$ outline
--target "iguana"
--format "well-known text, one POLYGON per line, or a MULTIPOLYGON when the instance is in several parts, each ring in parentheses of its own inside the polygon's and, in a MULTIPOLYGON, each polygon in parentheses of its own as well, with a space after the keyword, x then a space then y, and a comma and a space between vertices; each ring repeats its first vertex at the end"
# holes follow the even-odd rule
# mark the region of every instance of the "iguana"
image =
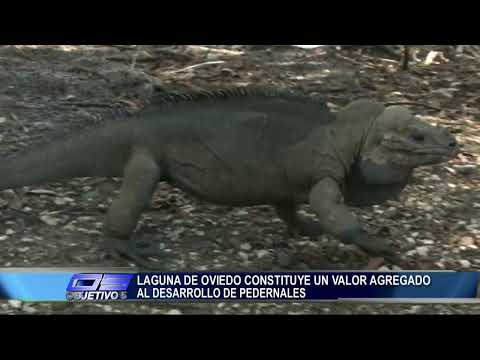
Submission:
POLYGON ((144 265, 148 264, 131 238, 143 211, 149 204, 158 183, 164 181, 202 199, 213 203, 232 206, 272 205, 291 233, 307 236, 329 233, 345 243, 354 244, 372 254, 391 255, 393 251, 388 242, 370 239, 348 207, 377 204, 397 197, 407 184, 415 167, 445 162, 452 158, 458 149, 457 141, 448 131, 417 120, 407 108, 398 106, 386 107, 374 101, 357 100, 335 114, 330 111, 324 101, 287 91, 248 87, 202 93, 159 96, 135 118, 106 125, 102 128, 83 132, 69 138, 0 162, 0 190, 82 177, 124 177, 120 193, 108 211, 104 228, 106 244, 112 252, 144 265), (317 221, 306 220, 296 212, 301 204, 309 204, 318 216, 317 221))

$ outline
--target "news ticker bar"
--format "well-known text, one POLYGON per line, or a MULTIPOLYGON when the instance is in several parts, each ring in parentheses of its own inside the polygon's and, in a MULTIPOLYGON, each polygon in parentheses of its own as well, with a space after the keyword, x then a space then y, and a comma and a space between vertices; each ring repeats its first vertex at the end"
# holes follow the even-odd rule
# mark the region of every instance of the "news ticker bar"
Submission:
POLYGON ((480 303, 480 272, 426 271, 376 272, 369 271, 299 272, 263 272, 241 273, 211 272, 179 273, 138 273, 128 269, 42 269, 0 269, 0 298, 6 300, 19 300, 29 302, 101 302, 124 301, 189 302, 216 302, 235 301, 268 302, 360 301, 365 302, 424 302, 447 303, 480 303))

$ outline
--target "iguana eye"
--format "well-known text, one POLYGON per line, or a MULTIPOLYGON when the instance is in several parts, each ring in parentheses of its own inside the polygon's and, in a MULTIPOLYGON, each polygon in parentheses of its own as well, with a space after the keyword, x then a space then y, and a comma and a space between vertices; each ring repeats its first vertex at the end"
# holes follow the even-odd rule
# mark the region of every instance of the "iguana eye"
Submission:
POLYGON ((415 142, 419 142, 420 143, 425 141, 425 136, 422 134, 418 133, 414 133, 412 136, 412 138, 415 142))

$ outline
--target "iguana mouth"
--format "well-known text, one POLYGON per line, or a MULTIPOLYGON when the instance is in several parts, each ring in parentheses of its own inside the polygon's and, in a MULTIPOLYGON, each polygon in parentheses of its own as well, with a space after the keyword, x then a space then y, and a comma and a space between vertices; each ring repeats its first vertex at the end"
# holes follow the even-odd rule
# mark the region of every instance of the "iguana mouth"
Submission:
POLYGON ((454 143, 449 147, 440 146, 422 147, 412 148, 407 147, 402 144, 398 143, 393 144, 391 143, 383 143, 384 147, 391 151, 407 155, 423 156, 421 155, 430 156, 437 156, 440 158, 444 157, 449 158, 455 157, 458 153, 460 149, 458 144, 454 143))
POLYGON ((404 146, 400 147, 398 143, 394 144, 390 143, 383 143, 384 155, 386 156, 387 162, 389 161, 397 166, 403 167, 408 166, 406 167, 426 166, 428 165, 447 162, 454 158, 459 152, 459 148, 456 144, 454 147, 448 148, 437 146, 426 147, 412 149, 404 146))
POLYGON ((419 155, 432 155, 447 156, 447 157, 454 156, 458 151, 458 147, 446 149, 445 148, 435 147, 436 148, 419 149, 411 151, 411 153, 419 155))

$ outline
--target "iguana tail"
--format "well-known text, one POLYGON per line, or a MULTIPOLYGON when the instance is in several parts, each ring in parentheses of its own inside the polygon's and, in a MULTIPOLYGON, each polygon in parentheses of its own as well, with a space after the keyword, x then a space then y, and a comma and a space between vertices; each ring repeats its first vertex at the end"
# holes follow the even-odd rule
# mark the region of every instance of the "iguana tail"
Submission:
POLYGON ((0 161, 0 190, 15 188, 82 177, 107 177, 121 176, 123 168, 128 158, 132 144, 132 128, 127 126, 111 126, 80 133, 68 139, 58 142, 54 142, 36 150, 31 150, 25 153, 9 158, 0 161))

